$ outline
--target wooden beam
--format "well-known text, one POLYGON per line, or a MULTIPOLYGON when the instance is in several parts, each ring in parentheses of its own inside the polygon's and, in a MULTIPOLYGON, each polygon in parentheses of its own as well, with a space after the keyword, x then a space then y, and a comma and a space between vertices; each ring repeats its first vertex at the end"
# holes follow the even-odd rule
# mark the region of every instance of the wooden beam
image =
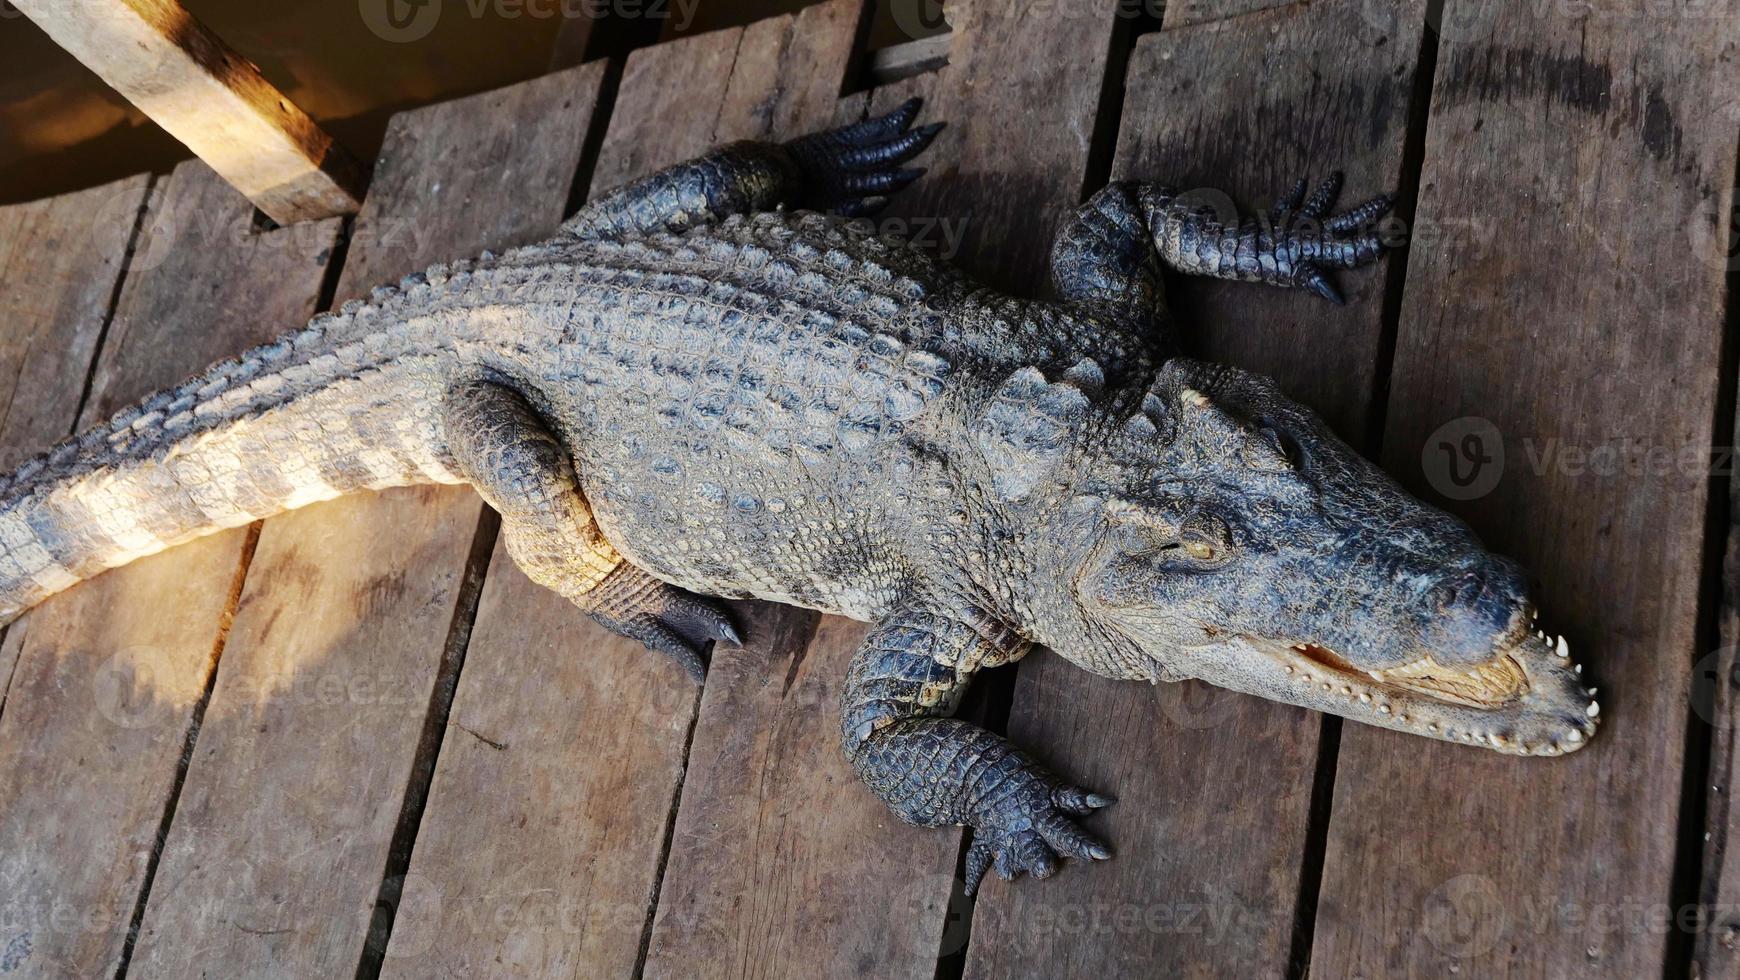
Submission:
POLYGON ((283 224, 357 212, 366 182, 365 170, 309 117, 264 78, 256 66, 242 58, 174 0, 18 0, 14 5, 56 42, 196 154, 272 219, 283 224))
POLYGON ((882 48, 871 54, 870 74, 875 85, 881 86, 924 73, 938 70, 948 64, 953 34, 943 33, 882 48))

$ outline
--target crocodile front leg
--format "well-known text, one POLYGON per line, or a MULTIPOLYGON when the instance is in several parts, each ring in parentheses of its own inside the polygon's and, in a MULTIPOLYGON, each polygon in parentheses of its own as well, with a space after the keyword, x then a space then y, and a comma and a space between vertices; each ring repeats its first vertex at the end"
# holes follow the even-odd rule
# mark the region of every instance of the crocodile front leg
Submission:
POLYGON ((1386 247, 1373 226, 1394 204, 1390 195, 1379 195, 1347 211, 1330 215, 1343 183, 1340 173, 1331 174, 1307 199, 1303 180, 1266 215, 1246 217, 1217 213, 1195 196, 1158 184, 1125 180, 1108 185, 1077 210, 1060 233, 1051 257, 1055 289, 1068 300, 1127 303, 1141 310, 1158 310, 1162 291, 1159 272, 1164 268, 1187 274, 1305 289, 1340 305, 1344 299, 1327 276, 1328 270, 1357 268, 1375 261, 1386 247))
POLYGON ((570 453, 517 392, 492 381, 477 380, 454 385, 443 401, 443 418, 451 464, 500 515, 507 551, 529 578, 569 599, 604 627, 670 656, 699 680, 705 674, 702 646, 712 640, 740 641, 725 614, 712 600, 664 583, 623 559, 603 536, 579 488, 570 453))
POLYGON ((1110 851, 1071 820, 1112 801, 1059 780, 1006 740, 978 726, 950 717, 976 670, 1007 663, 1022 656, 1031 645, 983 615, 947 613, 917 605, 896 612, 873 629, 852 661, 842 699, 842 737, 846 756, 865 783, 903 821, 922 826, 971 825, 975 832, 966 867, 966 892, 971 895, 992 865, 1005 880, 1026 871, 1041 879, 1055 872, 1059 855, 1093 860, 1110 858, 1110 851))

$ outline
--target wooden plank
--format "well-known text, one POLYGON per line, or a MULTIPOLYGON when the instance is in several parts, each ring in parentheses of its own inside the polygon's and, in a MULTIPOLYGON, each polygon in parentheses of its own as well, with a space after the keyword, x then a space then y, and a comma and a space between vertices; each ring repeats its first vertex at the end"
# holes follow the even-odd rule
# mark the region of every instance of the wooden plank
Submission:
MULTIPOLYGON (((1009 727, 1013 738, 1040 751, 1073 779, 1119 798, 1100 825, 1119 853, 1109 864, 1073 869, 1044 884, 990 885, 975 914, 972 975, 1280 976, 1288 970, 1322 716, 1193 682, 1155 687, 1096 678, 1047 653, 1022 663, 1009 727), (1116 937, 1095 943, 1055 943, 1046 924, 1116 937)), ((1413 0, 1397 18, 1413 29, 1372 46, 1358 35, 1358 3, 1327 2, 1144 36, 1131 59, 1113 177, 1258 196, 1238 204, 1262 209, 1312 167, 1343 166, 1356 193, 1397 187, 1425 3, 1413 0)), ((1351 303, 1340 309, 1298 292, 1174 277, 1168 282, 1170 302, 1189 353, 1269 373, 1358 444, 1366 429, 1382 329, 1383 270, 1370 269, 1338 277, 1351 303)))
MULTIPOLYGON (((174 796, 182 755, 219 652, 250 542, 249 530, 239 528, 107 573, 45 603, 15 624, 21 658, 0 735, 0 890, 23 899, 29 917, 0 947, 25 954, 15 967, 27 976, 100 976, 116 972, 164 815, 174 796)), ((91 399, 80 421, 87 425, 211 362, 298 325, 313 313, 340 225, 337 220, 263 233, 253 230, 254 208, 202 163, 179 166, 154 204, 100 357, 91 399)), ((114 211, 130 219, 142 181, 126 187, 114 211)))
POLYGON ((931 92, 923 116, 949 123, 926 154, 927 176, 894 198, 889 216, 955 220, 964 231, 962 251, 953 259, 993 285, 1026 293, 1045 278, 1051 241, 1062 218, 1079 201, 1104 88, 1105 72, 1122 19, 1110 5, 1068 12, 977 1, 950 11, 953 29, 949 65, 929 83, 911 80, 931 92))
MULTIPOLYGON (((1163 24, 1165 29, 1171 30, 1283 7, 1310 2, 1310 0, 1171 0, 1164 5, 1163 24)), ((1387 10, 1387 4, 1381 8, 1387 10)))
POLYGON ((1625 16, 1538 16, 1523 4, 1457 3, 1462 22, 1488 24, 1488 32, 1440 42, 1416 222, 1447 231, 1411 255, 1383 449, 1387 467, 1426 499, 1444 500, 1421 467, 1483 418, 1504 440, 1485 440, 1497 483, 1484 497, 1447 504, 1499 551, 1514 554, 1537 573, 1544 626, 1566 632, 1612 720, 1588 748, 1565 759, 1521 760, 1353 725, 1344 730, 1313 955, 1313 972, 1328 976, 1405 975, 1636 977, 1659 973, 1677 909, 1670 908, 1689 689, 1698 650, 1697 613, 1722 323, 1737 87, 1733 45, 1740 7, 1654 8, 1625 16))
MULTIPOLYGON (((525 579, 498 543, 491 566, 383 969, 385 976, 504 974, 622 976, 636 967, 699 692, 684 672, 596 626, 565 600, 525 579), (501 813, 502 800, 512 801, 516 817, 501 813)), ((741 36, 738 30, 705 35, 635 52, 627 64, 593 186, 600 190, 709 149, 741 36)))
MULTIPOLYGON (((207 975, 331 975, 356 971, 419 750, 419 737, 438 682, 482 507, 469 489, 425 487, 345 498, 266 521, 164 852, 129 973, 134 977, 207 975)), ((339 285, 340 298, 434 261, 534 240, 552 231, 560 219, 601 80, 595 66, 396 116, 339 285)))
POLYGON ((318 125, 175 0, 19 0, 14 5, 59 44, 212 167, 271 218, 284 224, 356 212, 366 181, 363 170, 318 125))
MULTIPOLYGON (((881 975, 930 975, 956 851, 953 836, 904 835, 880 804, 860 787, 838 751, 836 705, 848 658, 864 627, 784 607, 740 603, 739 619, 750 645, 716 651, 699 712, 645 964, 646 976, 745 975, 813 976, 858 972, 871 961, 881 975)), ((647 111, 673 83, 659 76, 681 74, 688 59, 675 45, 636 54, 647 63, 629 65, 595 188, 623 170, 611 160, 650 139, 667 163, 703 150, 706 144, 738 138, 787 138, 835 124, 839 92, 863 7, 854 0, 836 0, 705 42, 720 51, 734 44, 721 102, 678 118, 694 143, 678 148, 668 143, 668 118, 647 111)))
MULTIPOLYGON (((1710 755, 1705 786, 1707 796, 1698 923, 1694 946, 1694 977, 1740 977, 1740 845, 1740 814, 1733 804, 1735 782, 1740 763, 1740 699, 1734 681, 1740 668, 1740 482, 1729 476, 1728 535, 1724 554, 1722 599, 1718 614, 1719 648, 1699 659, 1693 670, 1692 708, 1710 728, 1710 755)), ((1734 204, 1735 190, 1715 197, 1711 214, 1711 232, 1720 231, 1734 204)))
MULTIPOLYGON (((69 433, 77 412, 83 384, 69 384, 67 379, 81 379, 89 369, 121 275, 124 262, 151 180, 144 175, 86 191, 0 209, 0 386, 0 467, 10 469, 69 433)), ((24 632, 15 631, 0 644, 0 711, 24 632)))

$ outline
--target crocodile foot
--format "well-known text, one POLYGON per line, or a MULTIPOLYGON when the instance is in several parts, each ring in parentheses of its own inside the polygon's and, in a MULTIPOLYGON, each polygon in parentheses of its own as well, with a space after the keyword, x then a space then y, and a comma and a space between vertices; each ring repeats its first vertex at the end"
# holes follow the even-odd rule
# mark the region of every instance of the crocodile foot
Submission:
POLYGON ((925 172, 918 168, 900 168, 923 151, 944 127, 941 121, 910 129, 923 101, 914 97, 889 113, 854 124, 805 136, 785 144, 804 173, 804 206, 852 217, 873 214, 887 204, 887 195, 905 187, 925 172))
POLYGON ((670 656, 698 681, 704 680, 706 672, 705 645, 710 641, 742 642, 718 600, 702 596, 661 581, 628 562, 623 562, 583 598, 582 609, 594 620, 612 632, 640 642, 652 650, 670 656))
POLYGON ((994 867, 1000 878, 1012 880, 1025 870, 1039 880, 1055 873, 1060 856, 1089 860, 1107 860, 1112 854, 1104 843, 1079 828, 1071 817, 1085 815, 1113 803, 1113 799, 1028 771, 1004 792, 993 791, 984 808, 973 818, 974 840, 966 855, 965 894, 973 896, 987 871, 994 867))
POLYGON ((1393 207, 1394 196, 1382 193, 1355 207, 1332 215, 1328 213, 1339 197, 1345 175, 1335 170, 1306 198, 1307 179, 1301 177, 1288 194, 1275 203, 1268 216, 1268 232, 1259 238, 1259 259, 1273 284, 1305 288, 1336 305, 1344 305, 1344 298, 1326 274, 1326 268, 1355 268, 1375 262, 1385 247, 1373 224, 1393 207))

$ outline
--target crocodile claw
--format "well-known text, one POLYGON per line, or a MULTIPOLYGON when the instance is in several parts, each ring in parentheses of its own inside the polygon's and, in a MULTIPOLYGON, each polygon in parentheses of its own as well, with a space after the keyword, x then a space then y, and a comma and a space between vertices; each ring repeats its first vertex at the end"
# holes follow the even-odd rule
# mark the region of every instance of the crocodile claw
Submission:
POLYGON ((698 682, 703 681, 707 671, 706 646, 719 640, 741 646, 742 640, 719 601, 663 582, 624 562, 586 596, 582 607, 590 617, 613 633, 639 641, 651 650, 670 656, 698 682))
POLYGON ((974 822, 975 836, 966 856, 964 890, 968 896, 975 894, 986 873, 994 868, 1000 878, 1012 880, 1024 871, 1039 879, 1048 878, 1057 870, 1060 858, 1069 857, 1084 860, 1108 860, 1113 854, 1102 841, 1082 830, 1070 817, 1090 813, 1113 802, 1109 797, 1058 782, 1047 792, 1037 783, 1033 791, 1021 790, 1000 801, 990 812, 974 822))
POLYGON ((1301 287, 1336 305, 1346 305, 1343 296, 1326 273, 1331 268, 1352 269, 1371 263, 1381 255, 1385 247, 1373 224, 1393 207, 1394 196, 1383 193, 1345 211, 1330 215, 1345 182, 1340 170, 1331 173, 1306 197, 1307 182, 1303 177, 1270 209, 1266 233, 1258 241, 1258 251, 1264 253, 1264 267, 1273 270, 1271 281, 1278 285, 1301 287))
POLYGON ((924 151, 945 125, 938 122, 912 129, 911 124, 916 118, 923 101, 914 97, 887 114, 843 127, 805 136, 786 144, 802 170, 805 186, 805 206, 855 217, 874 213, 887 203, 886 195, 909 184, 924 172, 920 169, 901 167, 924 151))

